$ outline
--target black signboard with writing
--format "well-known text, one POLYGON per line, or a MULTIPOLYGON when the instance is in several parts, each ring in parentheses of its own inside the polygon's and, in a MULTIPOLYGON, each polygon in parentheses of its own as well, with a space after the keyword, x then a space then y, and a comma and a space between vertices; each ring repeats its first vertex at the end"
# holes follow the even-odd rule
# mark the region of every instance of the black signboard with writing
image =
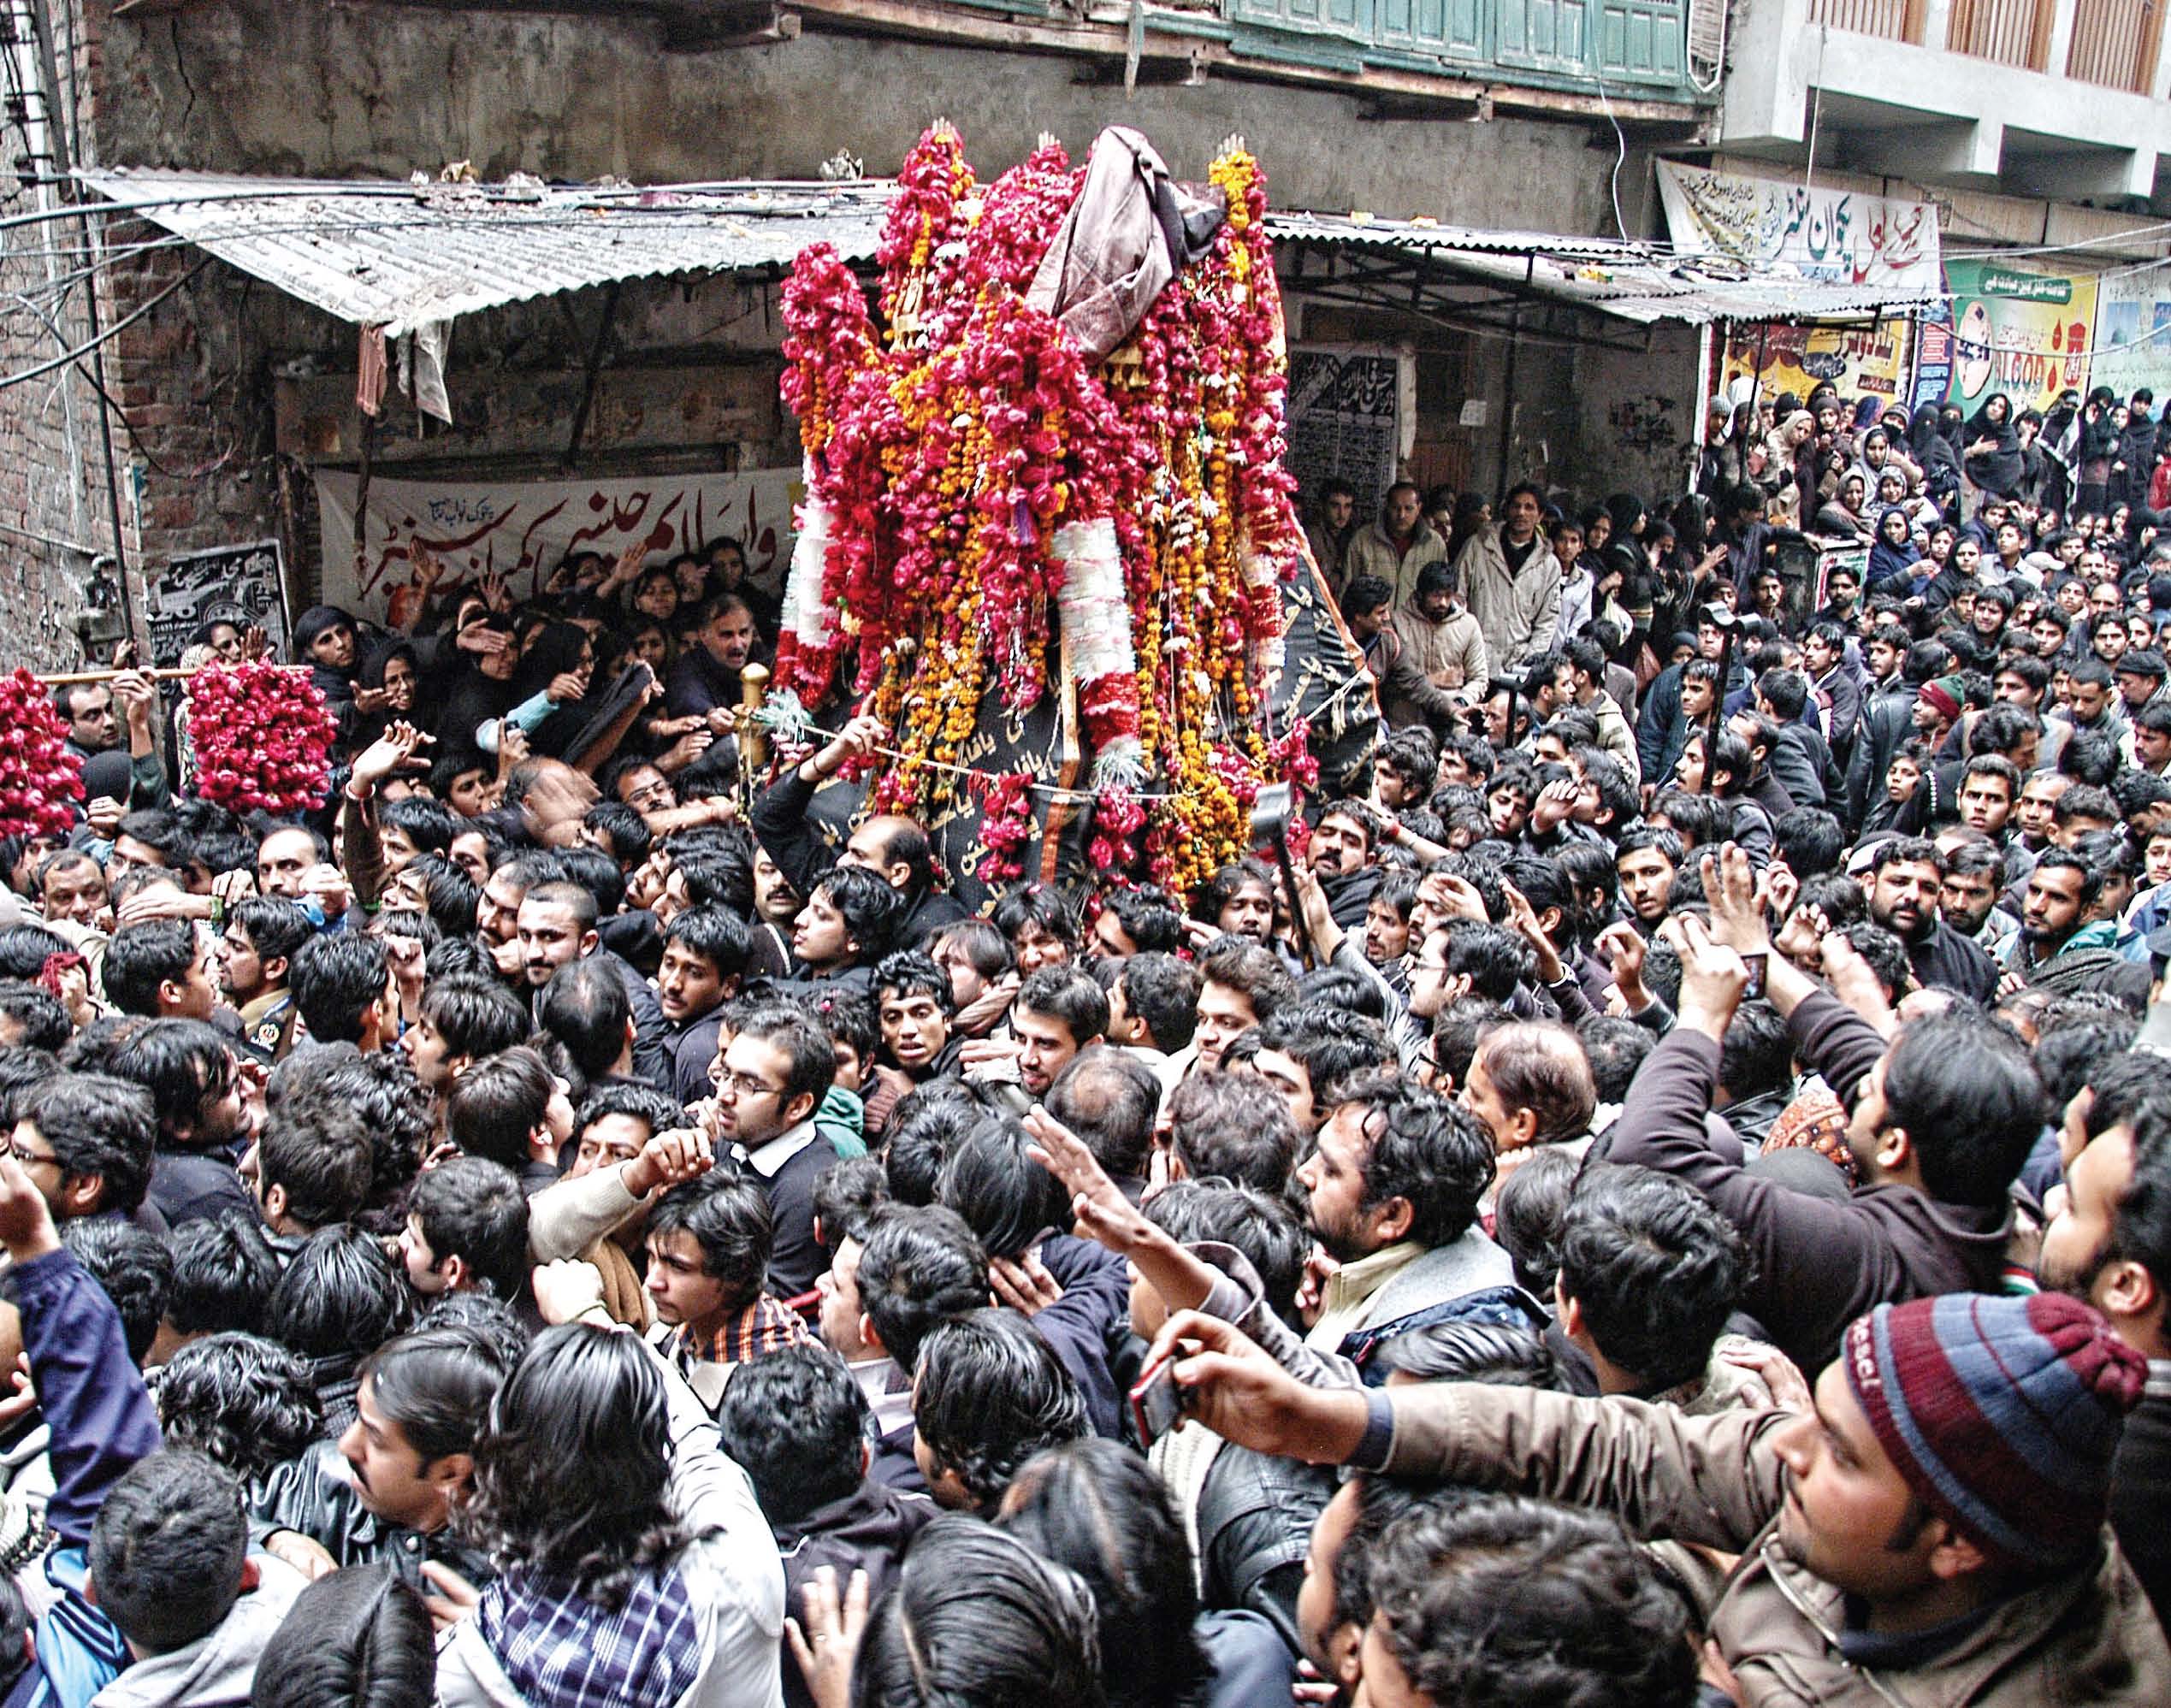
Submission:
POLYGON ((151 664, 161 668, 178 665, 192 636, 205 624, 222 620, 265 629, 274 657, 284 657, 288 634, 281 547, 276 539, 215 548, 175 557, 147 578, 146 617, 151 664))

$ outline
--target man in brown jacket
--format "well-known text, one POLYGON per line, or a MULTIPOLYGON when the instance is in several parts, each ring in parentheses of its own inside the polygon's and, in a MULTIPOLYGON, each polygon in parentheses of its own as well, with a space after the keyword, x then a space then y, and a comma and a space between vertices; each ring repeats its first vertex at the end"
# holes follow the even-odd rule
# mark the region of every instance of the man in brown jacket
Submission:
MULTIPOLYGON (((1428 564, 1419 574, 1414 597, 1394 613, 1393 628, 1402 644, 1402 658, 1409 661, 1432 687, 1466 703, 1489 677, 1489 663, 1485 641, 1477 620, 1461 602, 1459 577, 1452 566, 1442 561, 1428 564)), ((1386 708, 1389 719, 1398 724, 1411 722, 1424 715, 1425 707, 1412 707, 1405 699, 1391 695, 1386 708)))
POLYGON ((1257 1451, 1527 1493, 1613 1512, 1635 1535, 1676 1540, 1740 1556, 1707 1622, 1737 1699, 1749 1705, 1837 1705, 1848 1708, 2029 1708, 2051 1702, 2138 1705, 2171 1701, 2171 1652, 2145 1597, 2104 1526, 2108 1484, 2124 1417, 2141 1395, 2145 1364, 2088 1305, 2061 1295, 2009 1297, 1958 1294, 1880 1307, 1849 1325, 1842 1356, 1822 1372, 1810 1407, 1688 1417, 1672 1407, 1484 1384, 1446 1382, 1381 1389, 1308 1387, 1226 1321, 1189 1311, 1170 1319, 1149 1356, 1147 1368, 1169 1353, 1186 1414, 1227 1439, 1257 1451))

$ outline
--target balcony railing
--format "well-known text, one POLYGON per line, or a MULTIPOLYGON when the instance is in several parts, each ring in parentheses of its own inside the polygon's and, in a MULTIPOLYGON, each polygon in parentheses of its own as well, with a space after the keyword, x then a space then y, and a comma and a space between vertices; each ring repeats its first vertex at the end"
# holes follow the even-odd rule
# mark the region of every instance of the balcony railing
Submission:
POLYGON ((2162 0, 2078 0, 2066 74, 2077 80, 2141 94, 2148 94, 2158 51, 2162 20, 2162 0))
POLYGON ((1497 68, 1508 80, 1559 85, 1591 92, 1598 79, 1616 88, 1626 84, 1679 98, 1697 98, 1688 83, 1683 29, 1690 0, 1226 0, 1223 15, 1236 29, 1239 50, 1248 36, 1277 56, 1358 69, 1370 63, 1419 64, 1444 62, 1446 68, 1497 68))
POLYGON ((2046 70, 2056 0, 1953 0, 1946 45, 1951 50, 2021 68, 2039 71, 2046 70))
POLYGON ((1809 21, 1831 28, 1899 42, 1920 43, 1922 30, 1921 0, 1810 0, 1809 21))

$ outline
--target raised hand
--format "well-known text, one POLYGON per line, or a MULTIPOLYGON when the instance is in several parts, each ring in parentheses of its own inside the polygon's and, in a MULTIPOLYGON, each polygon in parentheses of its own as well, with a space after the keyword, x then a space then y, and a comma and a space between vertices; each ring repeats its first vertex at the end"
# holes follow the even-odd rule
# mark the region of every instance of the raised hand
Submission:
POLYGON ((0 1244, 4 1244, 13 1262, 19 1265, 60 1249, 60 1242, 48 1204, 11 1150, 0 1151, 0 1244))
POLYGON ((654 1135, 645 1143, 640 1154, 626 1163, 620 1180, 630 1194, 639 1199, 660 1190, 665 1190, 707 1173, 714 1164, 714 1144, 709 1134, 697 1127, 681 1127, 654 1135))
POLYGON ((1753 867, 1746 853, 1731 842, 1724 844, 1716 860, 1707 853, 1699 864, 1711 916, 1709 935, 1713 940, 1740 955, 1769 952, 1771 945, 1769 931, 1753 867))
POLYGON ((121 704, 125 719, 131 730, 149 730, 157 700, 157 689, 151 679, 140 671, 133 670, 121 672, 113 679, 110 687, 115 700, 121 704))
POLYGON ((1577 785, 1571 778, 1559 778, 1541 789, 1532 809, 1531 822, 1533 829, 1541 834, 1550 832, 1569 819, 1573 810, 1577 793, 1577 785))
POLYGON ((1747 990, 1750 974, 1741 954, 1717 938, 1703 920, 1694 915, 1679 915, 1669 922, 1669 934, 1680 956, 1683 970, 1679 1006, 1680 1025, 1703 1032, 1715 1041, 1721 1039, 1747 990))
POLYGON ((406 722, 395 721, 374 742, 357 756, 352 768, 352 781, 358 795, 365 795, 376 789, 414 757, 423 745, 435 739, 406 722))
POLYGON ((1513 885, 1503 884, 1509 904, 1508 925, 1530 946, 1535 957, 1537 975, 1542 983, 1555 984, 1565 974, 1557 950, 1544 931, 1533 904, 1513 885))
POLYGON ((1035 1142, 1027 1154, 1054 1174, 1071 1194, 1073 1214, 1084 1233, 1112 1250, 1127 1255, 1154 1232, 1152 1225, 1132 1205, 1084 1142, 1037 1104, 1022 1119, 1035 1142))

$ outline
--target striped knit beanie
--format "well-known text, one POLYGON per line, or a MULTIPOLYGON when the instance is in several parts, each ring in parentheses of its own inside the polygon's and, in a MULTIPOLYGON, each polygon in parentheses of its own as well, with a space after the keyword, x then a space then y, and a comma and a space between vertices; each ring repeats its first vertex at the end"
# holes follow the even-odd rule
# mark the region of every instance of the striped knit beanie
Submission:
POLYGON ((1965 683, 1956 676, 1948 676, 1934 679, 1924 684, 1919 691, 1920 697, 1931 705, 1947 722, 1958 722, 1964 705, 1965 683))
POLYGON ((1955 1293, 1876 1309, 1849 1326, 1843 1354, 1846 1377, 1885 1451, 1916 1495, 1989 1554, 1996 1564, 2035 1574, 2077 1563, 2092 1549, 2105 1518, 2111 1467, 2126 1415, 2143 1395, 2147 1363, 2085 1302, 2045 1292, 2026 1298, 1955 1293))

